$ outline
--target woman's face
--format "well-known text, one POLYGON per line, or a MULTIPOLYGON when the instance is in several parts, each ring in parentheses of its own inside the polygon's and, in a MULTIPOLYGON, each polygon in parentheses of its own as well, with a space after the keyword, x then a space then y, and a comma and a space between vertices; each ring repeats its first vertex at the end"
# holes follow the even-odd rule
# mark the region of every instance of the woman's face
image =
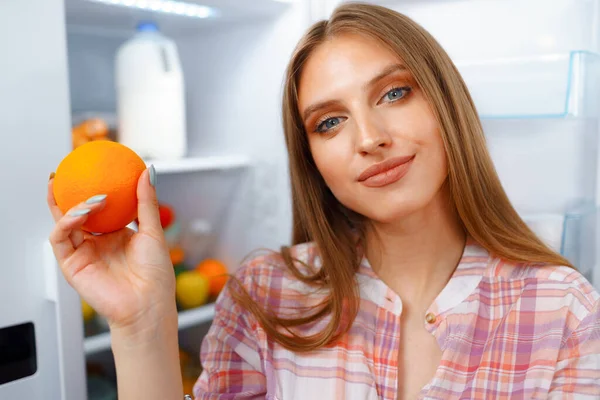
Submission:
POLYGON ((303 120, 311 151, 317 167, 334 196, 348 208, 376 222, 389 223, 423 209, 437 197, 447 176, 446 159, 438 124, 422 92, 399 58, 376 40, 362 36, 349 34, 336 37, 320 45, 307 60, 301 75, 299 85, 299 110, 303 120))

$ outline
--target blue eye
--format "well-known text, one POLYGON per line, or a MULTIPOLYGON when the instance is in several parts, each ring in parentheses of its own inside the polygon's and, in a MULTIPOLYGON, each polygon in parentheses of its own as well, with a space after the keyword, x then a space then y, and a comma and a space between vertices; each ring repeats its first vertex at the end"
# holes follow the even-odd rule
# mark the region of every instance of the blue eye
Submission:
POLYGON ((324 132, 329 131, 329 130, 334 128, 340 124, 342 118, 338 117, 331 117, 333 118, 328 118, 317 125, 316 131, 319 132, 324 132))
POLYGON ((409 87, 400 87, 398 88, 394 88, 387 92, 382 98, 383 102, 387 102, 390 103, 398 100, 405 97, 408 92, 410 92, 411 88, 409 87))

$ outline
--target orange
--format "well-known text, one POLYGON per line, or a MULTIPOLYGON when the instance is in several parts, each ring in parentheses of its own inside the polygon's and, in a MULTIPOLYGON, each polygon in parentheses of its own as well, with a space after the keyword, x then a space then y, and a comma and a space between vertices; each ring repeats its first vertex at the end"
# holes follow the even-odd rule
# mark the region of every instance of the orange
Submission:
POLYGON ((175 247, 171 249, 170 250, 170 257, 171 261, 174 266, 183 262, 185 258, 185 253, 183 249, 179 247, 175 247))
POLYGON ((225 264, 215 259, 206 259, 198 264, 195 269, 195 271, 200 273, 205 276, 209 279, 210 287, 210 296, 217 296, 221 291, 225 285, 228 279, 228 272, 227 268, 225 264))
POLYGON ((95 195, 107 194, 105 209, 89 216, 82 228, 87 231, 97 233, 106 233, 116 231, 124 227, 135 219, 137 215, 137 183, 140 176, 146 168, 144 161, 133 151, 127 147, 116 142, 102 140, 87 143, 70 152, 61 162, 56 170, 53 185, 53 193, 58 206, 63 213, 80 203, 95 195))

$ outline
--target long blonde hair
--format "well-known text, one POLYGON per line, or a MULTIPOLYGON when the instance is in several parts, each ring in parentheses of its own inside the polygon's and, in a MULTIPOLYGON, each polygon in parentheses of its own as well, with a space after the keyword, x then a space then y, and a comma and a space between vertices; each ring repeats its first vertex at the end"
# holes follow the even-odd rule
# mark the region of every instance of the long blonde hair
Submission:
POLYGON ((298 84, 303 65, 317 47, 326 40, 346 32, 365 35, 381 42, 397 55, 411 73, 431 105, 441 131, 448 164, 448 185, 453 205, 468 235, 495 256, 518 263, 535 263, 572 266, 568 260, 551 250, 532 232, 515 211, 502 187, 487 149, 481 124, 473 102, 464 82, 448 55, 431 35, 408 17, 383 7, 357 3, 348 3, 337 7, 330 19, 315 23, 299 42, 287 68, 283 98, 283 122, 289 157, 293 206, 293 244, 315 241, 322 261, 322 267, 310 276, 299 273, 287 247, 281 248, 281 255, 290 271, 301 281, 328 290, 328 297, 308 315, 297 318, 282 318, 260 307, 238 283, 238 289, 231 291, 234 298, 254 315, 268 335, 283 346, 294 351, 309 351, 333 343, 350 328, 358 310, 359 299, 355 279, 360 260, 356 240, 357 234, 364 247, 364 229, 363 218, 340 204, 330 191, 317 169, 309 148, 307 137, 298 107, 298 84), (329 315, 328 325, 320 332, 311 336, 299 336, 292 328, 316 321, 329 315))

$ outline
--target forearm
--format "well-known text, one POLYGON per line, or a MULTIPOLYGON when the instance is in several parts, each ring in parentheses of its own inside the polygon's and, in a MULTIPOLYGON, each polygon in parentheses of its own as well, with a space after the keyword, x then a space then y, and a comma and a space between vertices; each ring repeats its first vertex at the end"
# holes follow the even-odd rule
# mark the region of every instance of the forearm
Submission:
POLYGON ((177 313, 173 312, 161 320, 135 330, 131 329, 127 331, 115 330, 111 333, 112 347, 117 373, 118 396, 120 400, 162 400, 171 399, 176 400, 183 399, 182 380, 179 359, 177 313))

